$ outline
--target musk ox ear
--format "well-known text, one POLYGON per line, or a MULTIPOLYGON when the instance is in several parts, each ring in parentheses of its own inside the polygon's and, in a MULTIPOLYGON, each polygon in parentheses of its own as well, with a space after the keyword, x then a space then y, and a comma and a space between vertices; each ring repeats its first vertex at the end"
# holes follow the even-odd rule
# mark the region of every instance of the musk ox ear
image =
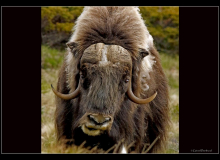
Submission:
POLYGON ((142 59, 146 56, 150 54, 149 53, 146 49, 140 48, 139 51, 139 53, 142 59))
POLYGON ((74 42, 69 42, 65 44, 68 46, 66 47, 70 48, 71 51, 75 56, 77 52, 76 51, 76 46, 77 48, 78 44, 74 42))
POLYGON ((70 42, 66 43, 67 47, 69 47, 71 50, 77 46, 77 43, 73 42, 70 42))

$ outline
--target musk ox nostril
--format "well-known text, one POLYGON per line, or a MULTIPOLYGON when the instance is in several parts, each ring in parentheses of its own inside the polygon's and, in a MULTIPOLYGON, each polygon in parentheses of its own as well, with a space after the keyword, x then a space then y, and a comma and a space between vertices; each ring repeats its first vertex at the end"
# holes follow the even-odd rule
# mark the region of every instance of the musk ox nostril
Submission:
POLYGON ((97 114, 91 114, 89 115, 88 116, 88 117, 90 121, 91 122, 97 125, 102 125, 106 123, 111 121, 111 118, 107 116, 104 116, 99 114, 95 115, 97 114))

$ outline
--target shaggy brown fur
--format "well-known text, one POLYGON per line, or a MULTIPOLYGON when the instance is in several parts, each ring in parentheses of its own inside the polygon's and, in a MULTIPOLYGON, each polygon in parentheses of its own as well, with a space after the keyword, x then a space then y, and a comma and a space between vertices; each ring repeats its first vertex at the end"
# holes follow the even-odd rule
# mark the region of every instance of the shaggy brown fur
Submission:
MULTIPOLYGON (((97 145, 105 150, 107 150, 115 144, 122 140, 125 147, 133 142, 133 146, 129 148, 128 152, 134 151, 140 153, 146 143, 152 143, 158 136, 160 137, 150 150, 149 152, 160 152, 165 146, 168 134, 169 122, 168 91, 167 81, 160 63, 159 55, 154 46, 150 35, 138 11, 138 7, 85 7, 83 12, 78 19, 72 36, 68 44, 69 48, 64 62, 59 74, 57 90, 62 93, 67 94, 74 91, 79 84, 83 87, 80 96, 71 100, 64 100, 56 97, 56 127, 58 140, 67 139, 71 140, 68 144, 72 143, 79 145, 86 140, 86 145, 92 147, 97 145), (97 43, 101 43, 120 46, 129 52, 131 57, 130 66, 121 65, 115 68, 113 66, 101 67, 94 63, 84 63, 86 51, 90 46, 97 43), (79 127, 80 121, 84 114, 90 111, 105 114, 109 114, 115 118, 110 131, 98 136, 89 136, 83 133, 79 127), (126 94, 127 86, 124 82, 125 78, 130 76, 131 70, 132 91, 137 97, 146 98, 157 92, 156 98, 148 104, 137 105, 129 100, 126 94), (151 56, 155 60, 154 64, 146 64, 151 66, 147 68, 143 62, 152 63, 144 59, 151 56), (93 90, 89 93, 89 86, 92 86, 93 90), (150 89, 143 88, 148 85, 150 89)), ((94 60, 96 56, 90 59, 94 60)), ((91 48, 88 52, 92 52, 91 48)))

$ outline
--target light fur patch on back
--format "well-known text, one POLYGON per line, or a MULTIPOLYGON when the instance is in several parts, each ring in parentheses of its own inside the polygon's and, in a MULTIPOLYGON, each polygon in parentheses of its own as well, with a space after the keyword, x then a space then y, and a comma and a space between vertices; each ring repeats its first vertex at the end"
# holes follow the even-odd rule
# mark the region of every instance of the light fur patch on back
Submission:
POLYGON ((73 60, 73 56, 70 50, 69 51, 69 47, 67 50, 68 50, 66 57, 65 61, 66 59, 66 63, 67 65, 65 69, 66 73, 66 79, 67 87, 70 88, 69 83, 70 76, 69 78, 70 74, 69 76, 69 71, 71 68, 71 66, 70 65, 73 60))
POLYGON ((143 90, 146 91, 149 89, 149 85, 148 84, 144 84, 142 87, 143 90))
POLYGON ((149 33, 147 40, 146 41, 147 51, 149 51, 149 47, 153 46, 153 38, 149 33))
POLYGON ((155 59, 154 61, 155 57, 151 55, 149 55, 145 57, 144 58, 142 61, 142 69, 143 69, 141 74, 143 78, 145 78, 150 79, 150 75, 149 74, 152 70, 154 63, 156 63, 155 59))
POLYGON ((67 48, 67 54, 65 55, 66 69, 65 67, 66 75, 66 79, 67 87, 72 90, 69 91, 72 92, 76 89, 73 86, 75 85, 74 76, 72 73, 74 73, 76 69, 77 69, 75 65, 76 64, 75 60, 76 61, 75 57, 74 57, 72 52, 71 52, 69 48, 67 48))

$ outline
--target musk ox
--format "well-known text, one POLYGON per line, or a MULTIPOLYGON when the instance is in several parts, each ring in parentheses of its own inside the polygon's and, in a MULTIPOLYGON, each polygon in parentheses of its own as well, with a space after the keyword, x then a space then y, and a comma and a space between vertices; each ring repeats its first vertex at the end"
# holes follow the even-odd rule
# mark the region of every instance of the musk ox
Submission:
POLYGON ((77 19, 73 34, 67 44, 67 52, 62 66, 60 71, 56 90, 52 87, 53 91, 56 96, 56 114, 55 121, 58 141, 65 140, 65 145, 79 145, 85 142, 85 146, 98 147, 107 150, 119 142, 122 142, 118 148, 117 152, 120 152, 124 146, 128 152, 135 152, 140 153, 148 145, 153 144, 148 152, 159 152, 164 148, 168 133, 169 120, 168 93, 168 86, 166 78, 161 65, 159 55, 153 43, 153 39, 146 27, 137 7, 99 7, 85 7, 82 13, 77 19))

